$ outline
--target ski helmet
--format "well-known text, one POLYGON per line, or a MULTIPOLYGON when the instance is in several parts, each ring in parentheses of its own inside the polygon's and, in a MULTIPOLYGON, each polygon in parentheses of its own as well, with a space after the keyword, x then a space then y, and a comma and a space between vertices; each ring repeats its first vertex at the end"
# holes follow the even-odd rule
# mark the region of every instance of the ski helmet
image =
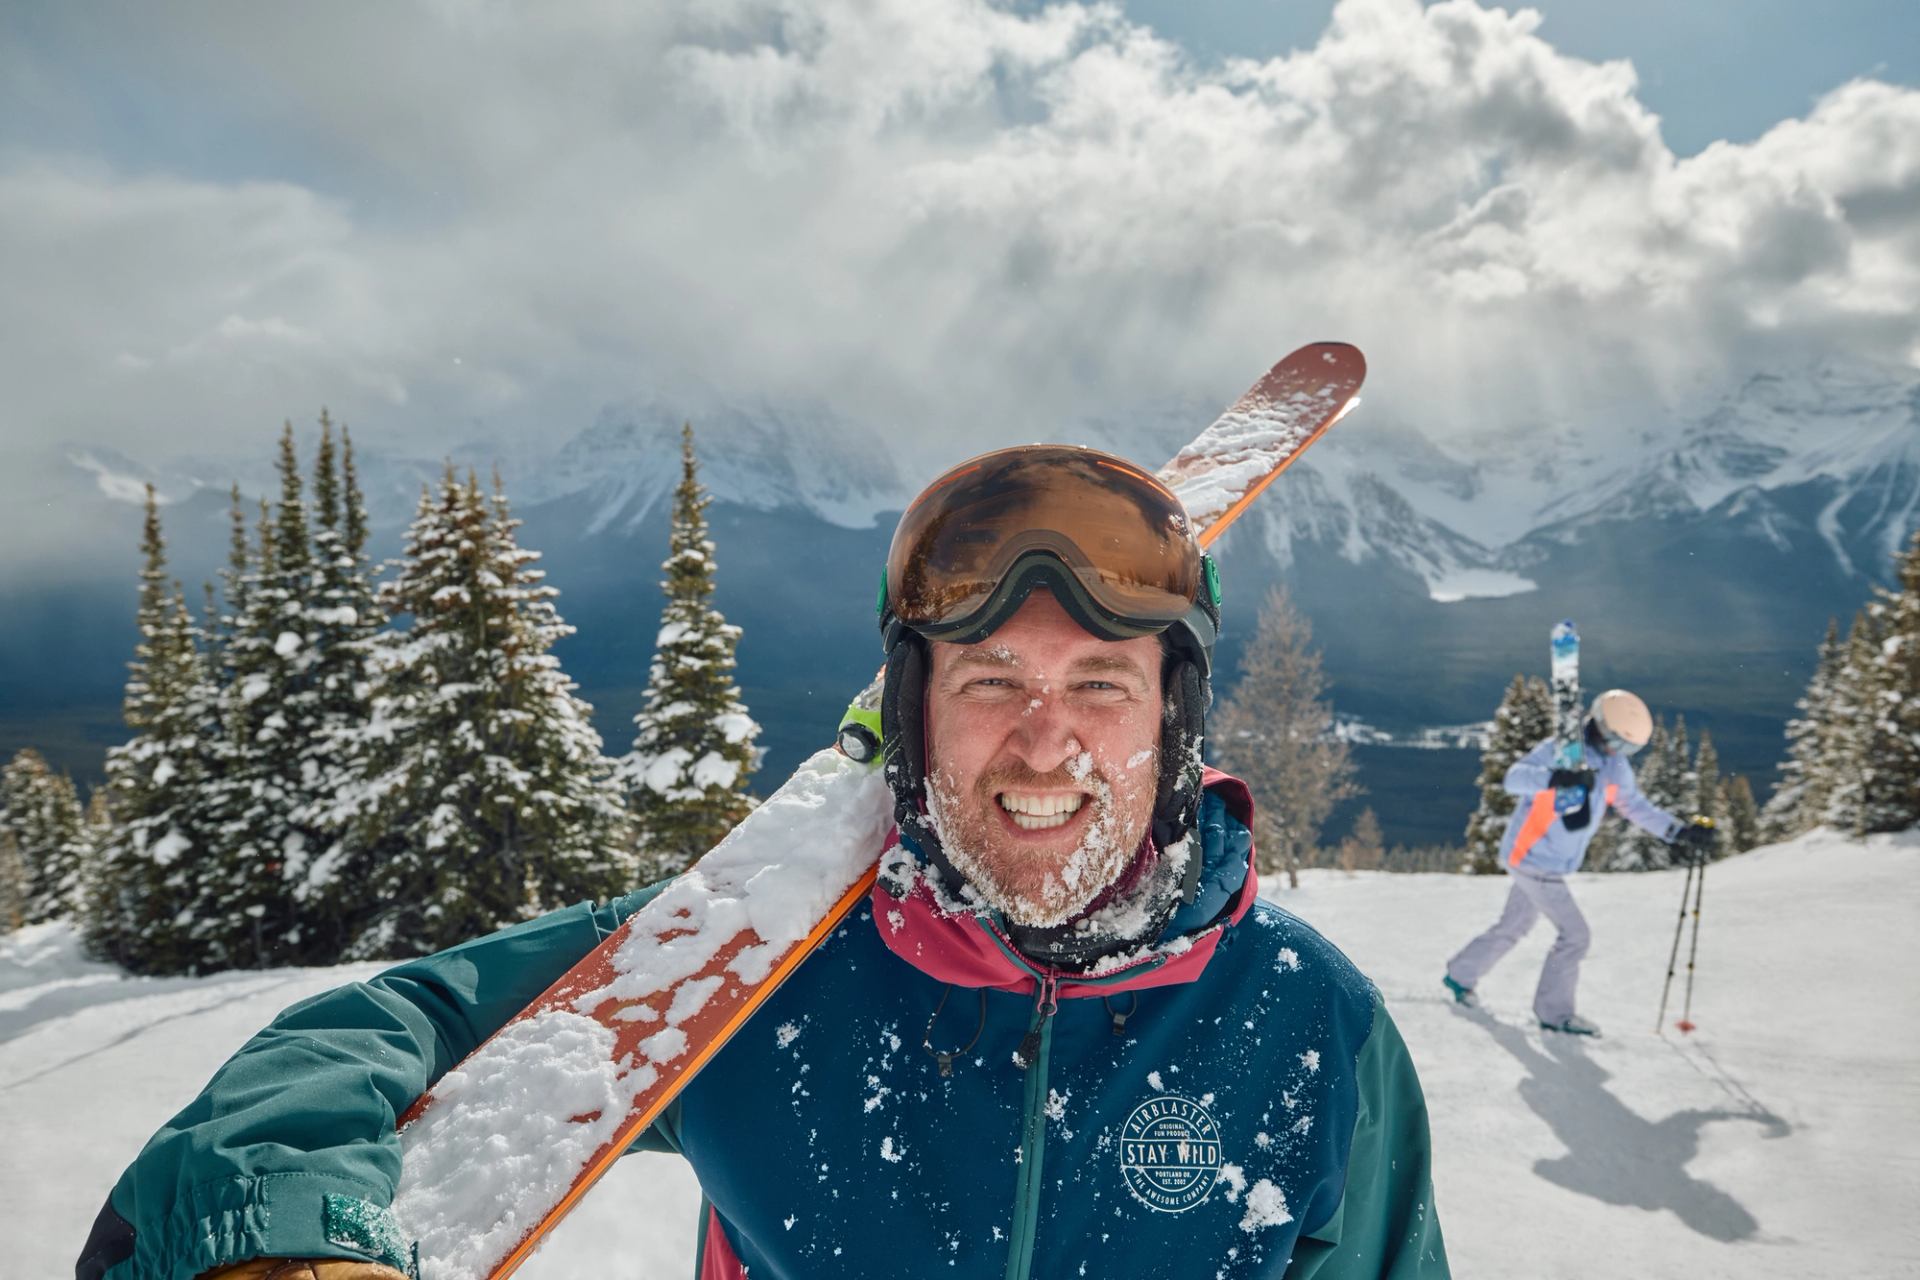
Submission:
POLYGON ((896 820, 938 863, 946 861, 926 815, 925 695, 931 640, 975 644, 1008 620, 1034 591, 1045 587, 1084 630, 1108 640, 1162 636, 1163 723, 1152 833, 1161 849, 1181 840, 1195 826, 1201 789, 1201 745, 1210 697, 1211 660, 1220 625, 1220 589, 1213 561, 1202 552, 1181 499, 1150 473, 1116 455, 1080 446, 1026 445, 992 452, 961 463, 940 476, 907 507, 894 534, 877 605, 886 659, 880 712, 886 776, 895 798, 896 820))
POLYGON ((1601 694, 1592 703, 1588 724, 1600 740, 1600 745, 1611 754, 1630 756, 1645 746, 1651 737, 1653 725, 1651 714, 1643 700, 1629 691, 1614 688, 1601 694))

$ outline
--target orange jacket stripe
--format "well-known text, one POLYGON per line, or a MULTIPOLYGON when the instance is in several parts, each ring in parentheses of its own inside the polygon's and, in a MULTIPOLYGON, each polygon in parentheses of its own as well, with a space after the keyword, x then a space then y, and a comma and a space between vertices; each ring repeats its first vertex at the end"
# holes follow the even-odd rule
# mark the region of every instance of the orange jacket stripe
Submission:
MULTIPOLYGON (((1553 800, 1555 792, 1551 789, 1538 792, 1534 795, 1526 820, 1517 836, 1509 860, 1512 866, 1519 866, 1532 847, 1543 835, 1556 817, 1553 800)), ((1610 783, 1605 787, 1604 802, 1607 809, 1614 806, 1619 788, 1618 783, 1610 783)))
POLYGON ((1509 860, 1512 866, 1520 865, 1532 847, 1545 833, 1556 817, 1554 802, 1555 793, 1551 788, 1535 793, 1525 821, 1516 838, 1509 860))

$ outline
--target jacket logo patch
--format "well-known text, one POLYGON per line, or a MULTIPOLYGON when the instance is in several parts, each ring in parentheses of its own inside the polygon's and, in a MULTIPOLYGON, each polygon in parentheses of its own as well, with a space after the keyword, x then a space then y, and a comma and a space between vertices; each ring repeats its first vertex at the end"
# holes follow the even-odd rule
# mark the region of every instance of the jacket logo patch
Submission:
POLYGON ((1218 1126, 1204 1106, 1182 1097, 1167 1095, 1151 1099, 1137 1107, 1126 1120, 1118 1147, 1122 1176, 1131 1194, 1153 1210, 1171 1213, 1182 1212, 1206 1201, 1218 1179, 1223 1159, 1218 1126))

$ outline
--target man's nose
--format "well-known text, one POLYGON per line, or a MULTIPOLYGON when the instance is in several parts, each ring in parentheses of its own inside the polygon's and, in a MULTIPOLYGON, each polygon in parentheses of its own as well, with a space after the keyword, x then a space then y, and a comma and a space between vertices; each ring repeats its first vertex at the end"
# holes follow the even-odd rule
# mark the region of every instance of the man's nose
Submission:
POLYGON ((1083 750, 1073 730, 1072 718, 1057 698, 1041 693, 1030 700, 1008 744, 1022 761, 1036 773, 1046 774, 1055 771, 1083 750))

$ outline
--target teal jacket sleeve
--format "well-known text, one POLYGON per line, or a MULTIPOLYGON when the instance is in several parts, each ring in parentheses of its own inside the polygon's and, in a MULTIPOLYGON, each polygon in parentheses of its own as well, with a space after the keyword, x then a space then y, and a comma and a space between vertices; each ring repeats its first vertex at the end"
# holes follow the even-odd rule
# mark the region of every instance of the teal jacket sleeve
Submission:
POLYGON ((1286 1280, 1448 1280, 1450 1272, 1434 1201, 1431 1173, 1431 1147, 1425 1102, 1410 1055, 1383 1002, 1376 993, 1373 1030, 1357 1058, 1358 1108, 1342 1200, 1326 1224, 1300 1237, 1286 1280))
POLYGON ((308 999, 285 1010, 226 1062, 199 1095, 155 1134, 112 1189, 77 1267, 78 1280, 188 1280, 223 1264, 263 1256, 371 1258, 406 1269, 406 1248, 386 1215, 401 1168, 394 1121, 436 1080, 542 992, 658 890, 650 887, 597 908, 587 904, 565 909, 308 999))

